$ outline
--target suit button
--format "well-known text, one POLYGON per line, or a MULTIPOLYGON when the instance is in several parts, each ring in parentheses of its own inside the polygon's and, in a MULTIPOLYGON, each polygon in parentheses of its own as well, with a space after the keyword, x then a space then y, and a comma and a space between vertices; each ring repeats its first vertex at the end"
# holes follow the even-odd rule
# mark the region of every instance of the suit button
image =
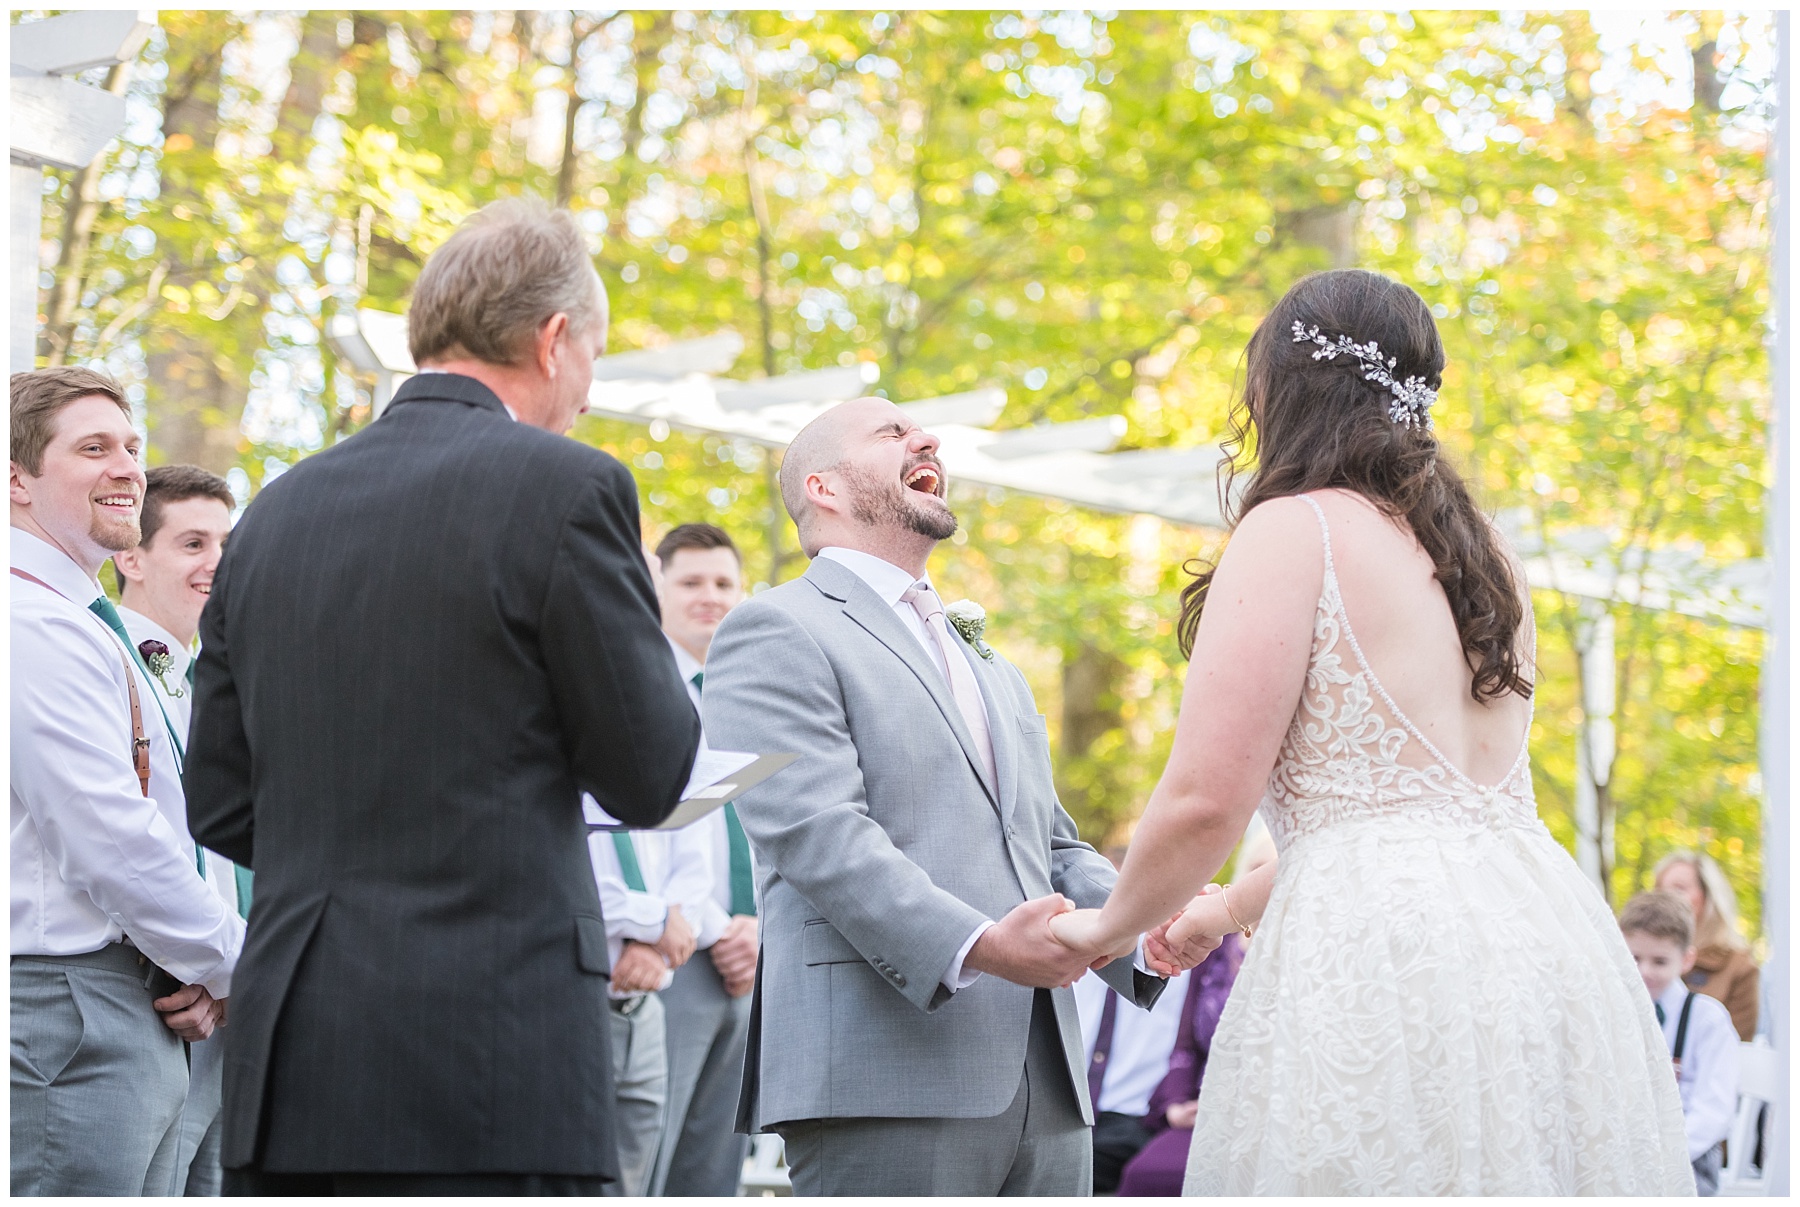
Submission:
POLYGON ((906 980, 902 974, 896 972, 892 974, 893 980, 897 987, 905 988, 906 980))

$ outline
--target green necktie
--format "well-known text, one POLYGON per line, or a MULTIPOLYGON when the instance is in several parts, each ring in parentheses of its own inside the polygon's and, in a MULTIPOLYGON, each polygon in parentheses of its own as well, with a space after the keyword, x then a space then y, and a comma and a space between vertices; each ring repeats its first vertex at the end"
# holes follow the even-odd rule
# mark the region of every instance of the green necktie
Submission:
MULTIPOLYGON (((733 802, 728 802, 723 808, 727 828, 729 863, 730 912, 734 915, 755 916, 757 912, 752 863, 747 839, 733 802)), ((696 672, 690 680, 698 691, 703 692, 704 670, 696 672)))
MULTIPOLYGON (((124 645, 132 660, 148 680, 154 679, 136 647, 131 640, 122 620, 110 599, 103 594, 89 604, 89 610, 101 619, 111 629, 124 645)), ((185 754, 183 745, 176 734, 160 693, 152 689, 179 764, 185 763, 185 754)), ((201 877, 205 879, 205 863, 202 849, 196 842, 195 847, 197 869, 201 877)))
POLYGON ((237 891, 238 912, 246 921, 250 910, 253 888, 253 872, 248 868, 231 864, 237 891))
POLYGON ((195 675, 197 664, 197 654, 190 651, 190 661, 185 673, 185 678, 190 690, 194 687, 195 675))
POLYGON ((620 866, 622 877, 628 889, 641 893, 647 891, 635 850, 628 833, 614 830, 612 837, 620 866))

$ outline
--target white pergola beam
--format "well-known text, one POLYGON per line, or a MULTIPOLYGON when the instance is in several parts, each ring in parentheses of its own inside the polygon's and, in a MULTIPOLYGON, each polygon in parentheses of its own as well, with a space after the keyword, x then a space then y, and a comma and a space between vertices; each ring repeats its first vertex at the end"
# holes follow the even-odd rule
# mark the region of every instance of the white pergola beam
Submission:
POLYGON ((10 285, 9 354, 13 371, 29 371, 35 367, 44 167, 76 170, 93 162, 123 125, 126 111, 123 97, 64 78, 68 73, 131 60, 153 30, 153 16, 135 11, 78 11, 39 21, 10 26, 11 98, 10 147, 10 285))
POLYGON ((71 12, 34 22, 21 23, 10 26, 10 61, 14 66, 45 75, 68 75, 99 66, 107 66, 135 58, 155 27, 153 11, 93 10, 71 12))
POLYGON ((829 404, 860 396, 879 378, 879 370, 873 362, 862 362, 852 365, 792 373, 745 383, 722 378, 715 387, 718 406, 727 411, 752 411, 792 404, 829 404))
POLYGON ((1042 425, 999 433, 984 449, 989 457, 1005 460, 1033 457, 1048 453, 1071 452, 1106 453, 1115 448, 1126 433, 1128 423, 1121 414, 1083 420, 1042 425))
POLYGON ((1007 398, 1006 390, 999 388, 988 388, 918 401, 898 404, 911 419, 922 427, 932 429, 939 425, 955 423, 973 427, 985 428, 997 421, 1004 408, 1007 398))
POLYGON ((595 364, 595 380, 600 381, 631 380, 672 380, 694 374, 723 374, 735 364, 745 345, 741 336, 736 331, 726 330, 711 336, 672 343, 659 348, 629 351, 601 357, 595 364))
POLYGON ((60 76, 15 74, 11 82, 11 163, 28 168, 79 169, 92 161, 104 149, 125 122, 126 99, 60 76))

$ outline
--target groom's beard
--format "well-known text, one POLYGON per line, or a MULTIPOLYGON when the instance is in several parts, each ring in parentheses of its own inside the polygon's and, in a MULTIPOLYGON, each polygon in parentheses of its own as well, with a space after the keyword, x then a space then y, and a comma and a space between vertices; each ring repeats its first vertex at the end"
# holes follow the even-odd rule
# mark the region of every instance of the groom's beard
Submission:
POLYGON ((957 530, 957 518, 940 499, 934 506, 925 497, 915 500, 906 496, 922 494, 897 483, 889 483, 866 473, 857 467, 845 465, 838 469, 850 487, 851 514, 861 523, 875 528, 900 527, 938 542, 947 539, 957 530))

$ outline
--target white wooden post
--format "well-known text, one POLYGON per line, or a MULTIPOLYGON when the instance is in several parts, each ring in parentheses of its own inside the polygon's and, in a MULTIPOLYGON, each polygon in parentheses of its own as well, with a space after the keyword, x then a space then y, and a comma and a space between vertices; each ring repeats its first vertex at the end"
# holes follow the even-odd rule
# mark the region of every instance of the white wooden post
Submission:
POLYGON ((85 11, 11 26, 10 222, 12 287, 8 294, 11 313, 9 356, 12 371, 29 371, 35 364, 43 167, 77 169, 90 163, 117 133, 125 121, 125 98, 65 78, 88 68, 123 62, 135 57, 153 29, 153 17, 136 11, 85 11))
POLYGON ((1615 621, 1606 602, 1586 598, 1579 603, 1581 618, 1577 628, 1576 651, 1581 690, 1582 720, 1577 732, 1574 814, 1576 829, 1576 858, 1581 869, 1598 883, 1602 882, 1602 868, 1612 863, 1612 819, 1601 820, 1598 793, 1608 784, 1616 754, 1616 670, 1615 621))
POLYGON ((1775 485, 1770 497, 1766 548, 1772 565, 1768 639, 1763 667, 1760 747, 1763 782, 1763 929, 1770 957, 1762 975, 1764 1029, 1779 1058, 1776 1092, 1765 1131, 1765 1183, 1769 1196, 1790 1194, 1792 1035, 1790 1009, 1792 746, 1797 738, 1791 699, 1795 654, 1792 623, 1792 539, 1795 503, 1793 475, 1797 446, 1791 382, 1793 329, 1792 278, 1793 137, 1791 56, 1794 46, 1790 12, 1776 13, 1776 132, 1772 168, 1774 202, 1773 327, 1771 350, 1774 402, 1770 447, 1775 460, 1775 485))

